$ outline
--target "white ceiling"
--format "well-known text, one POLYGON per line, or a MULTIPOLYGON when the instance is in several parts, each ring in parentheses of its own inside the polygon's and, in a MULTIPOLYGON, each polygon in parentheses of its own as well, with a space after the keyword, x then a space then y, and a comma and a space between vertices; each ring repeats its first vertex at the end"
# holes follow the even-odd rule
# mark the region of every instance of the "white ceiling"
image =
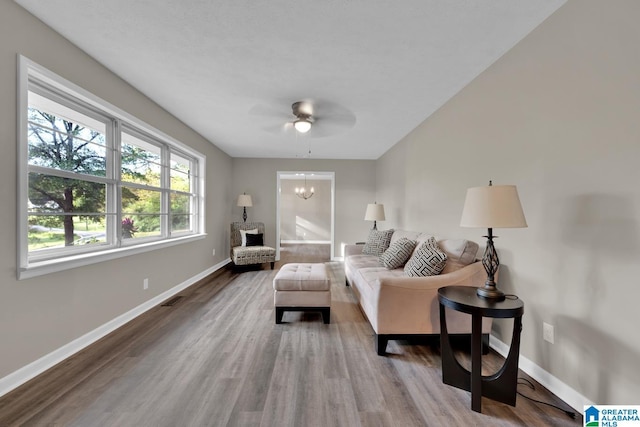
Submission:
POLYGON ((239 0, 83 0, 15 0, 15 1, 231 156, 238 157, 305 157, 310 149, 312 158, 377 159, 561 6, 567 0, 368 0, 275 0, 261 1, 239 0), (337 104, 340 118, 356 118, 348 127, 336 128, 331 118, 320 119, 308 134, 298 136, 293 130, 280 130, 292 117, 290 104, 301 99, 337 104), (324 126, 332 135, 318 138, 324 126))

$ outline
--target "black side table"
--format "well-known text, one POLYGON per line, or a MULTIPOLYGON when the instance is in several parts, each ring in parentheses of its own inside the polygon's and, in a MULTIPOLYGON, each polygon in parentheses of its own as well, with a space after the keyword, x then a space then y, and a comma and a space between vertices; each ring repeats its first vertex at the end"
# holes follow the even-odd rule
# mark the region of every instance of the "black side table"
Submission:
POLYGON ((481 412, 481 397, 484 396, 514 406, 516 402, 516 394, 520 337, 522 326, 522 316, 524 312, 524 302, 519 299, 512 299, 508 298, 502 301, 493 301, 477 296, 475 287, 459 286, 440 287, 438 294, 440 306, 442 372, 444 383, 471 392, 471 409, 477 412, 481 412), (488 376, 482 376, 481 354, 482 346, 482 317, 501 318, 514 318, 511 347, 504 364, 495 374, 488 376), (466 370, 456 359, 452 351, 446 324, 445 307, 472 315, 471 354, 471 371, 466 370))

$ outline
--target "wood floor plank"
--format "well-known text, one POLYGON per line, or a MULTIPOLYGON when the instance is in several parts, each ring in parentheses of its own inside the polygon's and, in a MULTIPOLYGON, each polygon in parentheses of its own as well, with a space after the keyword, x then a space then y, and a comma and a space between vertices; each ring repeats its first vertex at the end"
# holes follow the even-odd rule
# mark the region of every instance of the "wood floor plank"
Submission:
MULTIPOLYGON (((481 415, 470 410, 470 393, 442 384, 439 347, 391 340, 387 357, 375 353, 373 330, 360 310, 351 288, 345 286, 342 262, 329 262, 329 245, 296 245, 283 247, 277 268, 287 262, 325 262, 330 276, 332 293, 331 324, 325 325, 317 312, 286 312, 283 324, 275 324, 272 281, 277 271, 267 268, 224 269, 181 292, 182 298, 172 307, 156 307, 82 351, 0 399, 0 426, 154 426, 394 426, 580 426, 582 417, 572 420, 556 409, 540 406, 518 395, 516 408, 483 398, 481 415)), ((521 386, 524 394, 563 406, 559 399, 534 382, 536 390, 521 386)), ((497 369, 504 359, 492 352, 482 359, 488 371, 497 369)), ((468 364, 468 352, 456 350, 457 357, 468 364)))

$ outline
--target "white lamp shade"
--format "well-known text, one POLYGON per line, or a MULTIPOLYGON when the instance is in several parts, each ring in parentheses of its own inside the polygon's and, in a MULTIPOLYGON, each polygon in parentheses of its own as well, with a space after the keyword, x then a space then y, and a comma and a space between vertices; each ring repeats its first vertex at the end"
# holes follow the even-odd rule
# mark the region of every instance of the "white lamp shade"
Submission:
POLYGON ((242 207, 252 207, 252 199, 250 195, 242 194, 238 196, 237 205, 237 206, 242 207))
POLYGON ((373 204, 368 204, 367 207, 364 220, 371 221, 385 221, 384 204, 373 204))
POLYGON ((512 185, 491 185, 491 186, 468 188, 467 192, 460 224, 461 227, 480 228, 522 228, 527 227, 527 225, 518 194, 516 186, 512 185))

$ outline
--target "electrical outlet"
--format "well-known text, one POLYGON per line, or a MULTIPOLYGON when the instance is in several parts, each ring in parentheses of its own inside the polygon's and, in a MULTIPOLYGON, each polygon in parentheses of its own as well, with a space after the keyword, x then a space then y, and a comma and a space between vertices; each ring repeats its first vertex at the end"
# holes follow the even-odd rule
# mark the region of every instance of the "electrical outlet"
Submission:
POLYGON ((554 343, 554 327, 551 325, 545 322, 543 322, 543 339, 548 342, 552 344, 554 343))
POLYGON ((216 252, 215 247, 212 251, 212 255, 215 256, 216 252))
POLYGON ((143 290, 147 290, 149 286, 149 279, 147 278, 146 277, 143 281, 143 290))

